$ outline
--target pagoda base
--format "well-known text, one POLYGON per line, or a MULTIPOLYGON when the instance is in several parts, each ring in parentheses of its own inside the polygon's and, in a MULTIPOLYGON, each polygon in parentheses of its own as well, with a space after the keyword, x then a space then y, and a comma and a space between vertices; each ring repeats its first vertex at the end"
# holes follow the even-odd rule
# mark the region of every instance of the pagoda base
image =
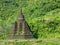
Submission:
POLYGON ((9 35, 8 34, 7 39, 32 39, 34 37, 31 35, 9 35))

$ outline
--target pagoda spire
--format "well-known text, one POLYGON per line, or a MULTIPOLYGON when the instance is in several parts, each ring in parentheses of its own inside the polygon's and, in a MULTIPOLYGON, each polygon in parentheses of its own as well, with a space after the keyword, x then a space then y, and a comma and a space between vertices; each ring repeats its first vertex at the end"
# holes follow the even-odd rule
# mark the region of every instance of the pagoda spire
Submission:
POLYGON ((18 20, 23 19, 24 19, 23 13, 22 12, 22 8, 20 8, 20 15, 18 16, 18 20))

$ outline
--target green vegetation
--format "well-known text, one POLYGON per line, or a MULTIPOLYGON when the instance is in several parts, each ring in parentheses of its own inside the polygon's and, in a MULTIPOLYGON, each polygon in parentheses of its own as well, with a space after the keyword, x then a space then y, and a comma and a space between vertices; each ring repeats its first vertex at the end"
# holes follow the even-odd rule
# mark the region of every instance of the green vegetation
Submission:
MULTIPOLYGON (((55 38, 59 38, 60 40, 60 0, 25 0, 27 1, 21 0, 0 0, 0 39, 6 39, 6 37, 8 33, 11 28, 11 27, 13 24, 17 19, 17 18, 20 13, 20 8, 21 6, 23 10, 23 14, 25 19, 30 27, 31 30, 35 38, 42 39, 48 38, 46 39, 55 38)), ((45 45, 49 45, 47 44, 52 45, 56 45, 54 44, 59 45, 58 43, 52 42, 48 42, 44 43, 46 42, 40 44, 43 45, 44 44, 45 45)), ((22 44, 20 45, 24 45, 22 41, 22 44)), ((27 45, 29 44, 24 44, 27 45)), ((37 44, 39 45, 39 43, 37 44)))
POLYGON ((60 45, 59 41, 60 42, 59 40, 41 40, 43 41, 39 40, 5 40, 0 42, 3 42, 1 43, 0 44, 1 45, 60 45))

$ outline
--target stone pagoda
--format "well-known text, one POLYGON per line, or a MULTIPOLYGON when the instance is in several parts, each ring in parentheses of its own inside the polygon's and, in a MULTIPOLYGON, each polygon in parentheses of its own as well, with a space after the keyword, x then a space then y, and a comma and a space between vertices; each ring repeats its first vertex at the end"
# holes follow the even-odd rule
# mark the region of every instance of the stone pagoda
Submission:
POLYGON ((22 13, 22 7, 20 10, 20 14, 17 19, 14 23, 11 30, 10 30, 8 35, 7 38, 10 39, 29 39, 33 38, 33 35, 27 22, 26 22, 22 13))

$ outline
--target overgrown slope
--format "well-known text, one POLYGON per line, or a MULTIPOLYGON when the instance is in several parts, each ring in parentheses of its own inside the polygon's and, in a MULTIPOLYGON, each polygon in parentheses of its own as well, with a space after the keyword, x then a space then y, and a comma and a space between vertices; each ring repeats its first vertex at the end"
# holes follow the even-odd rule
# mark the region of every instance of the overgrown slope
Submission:
POLYGON ((3 28, 6 34, 7 32, 10 28, 12 26, 12 22, 13 24, 14 22, 17 18, 17 17, 19 14, 20 7, 22 7, 23 11, 23 16, 24 14, 25 19, 28 23, 34 36, 37 38, 49 38, 54 37, 58 38, 56 37, 60 38, 59 34, 60 36, 60 29, 59 31, 60 27, 59 24, 60 26, 60 0, 27 0, 25 1, 21 0, 23 1, 19 0, 0 0, 0 26, 3 27, 3 28))

